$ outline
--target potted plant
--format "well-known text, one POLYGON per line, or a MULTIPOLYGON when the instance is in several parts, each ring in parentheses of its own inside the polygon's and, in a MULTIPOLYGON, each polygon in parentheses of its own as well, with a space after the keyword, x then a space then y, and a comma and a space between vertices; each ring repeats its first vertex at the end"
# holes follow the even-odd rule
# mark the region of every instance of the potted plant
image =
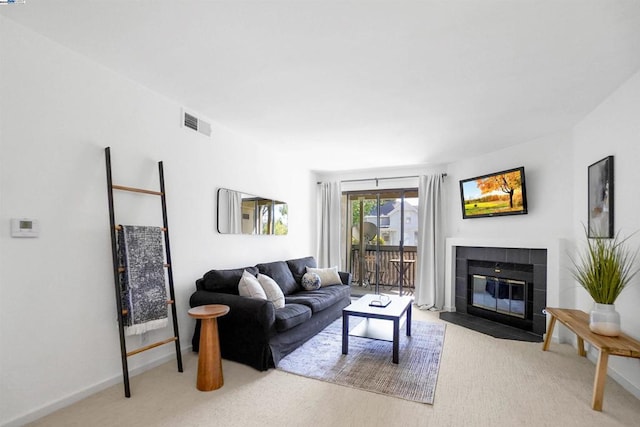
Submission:
POLYGON ((638 250, 632 250, 627 247, 628 237, 621 240, 618 232, 613 239, 603 238, 589 238, 586 228, 585 233, 587 240, 586 250, 581 253, 577 259, 572 259, 573 266, 572 275, 590 295, 594 301, 594 308, 590 314, 590 329, 595 333, 608 336, 618 336, 620 332, 620 316, 615 310, 615 302, 617 298, 638 272, 638 268, 635 266, 638 250))

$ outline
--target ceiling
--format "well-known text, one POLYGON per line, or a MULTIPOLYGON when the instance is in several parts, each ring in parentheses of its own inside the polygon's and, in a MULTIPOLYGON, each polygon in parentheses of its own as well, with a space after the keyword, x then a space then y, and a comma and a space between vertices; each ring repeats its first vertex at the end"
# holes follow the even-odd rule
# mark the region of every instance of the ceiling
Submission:
POLYGON ((329 171, 444 163, 492 151, 570 128, 640 68, 640 2, 635 0, 482 0, 365 1, 305 0, 259 1, 226 0, 220 1, 171 0, 135 1, 79 0, 29 0, 26 4, 0 7, 0 14, 86 56, 247 138, 298 159, 307 158, 316 170, 329 171))

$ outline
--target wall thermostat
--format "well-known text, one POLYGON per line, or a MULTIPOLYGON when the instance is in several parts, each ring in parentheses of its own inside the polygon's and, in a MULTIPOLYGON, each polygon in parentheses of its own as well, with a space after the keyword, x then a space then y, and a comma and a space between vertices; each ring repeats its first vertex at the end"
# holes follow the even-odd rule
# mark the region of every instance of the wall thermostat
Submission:
POLYGON ((12 218, 11 221, 11 237, 38 237, 39 233, 39 224, 37 220, 25 218, 12 218))

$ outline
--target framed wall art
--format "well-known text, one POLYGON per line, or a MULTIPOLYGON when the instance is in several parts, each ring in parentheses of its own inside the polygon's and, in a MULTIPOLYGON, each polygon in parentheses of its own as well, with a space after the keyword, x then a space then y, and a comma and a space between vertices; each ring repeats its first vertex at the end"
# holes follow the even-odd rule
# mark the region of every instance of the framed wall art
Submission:
POLYGON ((588 238, 613 238, 614 232, 614 183, 613 179, 614 175, 614 169, 613 156, 609 156, 588 166, 588 238))

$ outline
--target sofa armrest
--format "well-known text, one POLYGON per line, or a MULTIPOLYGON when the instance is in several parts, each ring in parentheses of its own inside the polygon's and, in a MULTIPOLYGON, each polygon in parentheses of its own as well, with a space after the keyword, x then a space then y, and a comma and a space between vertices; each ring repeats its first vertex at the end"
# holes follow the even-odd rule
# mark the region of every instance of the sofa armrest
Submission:
MULTIPOLYGON (((190 299, 191 307, 209 304, 224 304, 231 308, 226 315, 217 318, 221 354, 223 358, 240 362, 262 371, 274 365, 269 342, 276 333, 275 324, 275 307, 270 301, 230 294, 202 290, 194 292, 190 299)), ((197 320, 192 340, 193 350, 197 352, 199 348, 201 320, 197 320)))
POLYGON ((275 324, 275 310, 274 305, 270 301, 230 294, 220 293, 202 290, 194 292, 190 299, 190 306, 193 307, 210 304, 221 304, 229 306, 230 310, 226 315, 218 319, 219 323, 243 325, 246 328, 256 329, 260 331, 267 337, 275 324))
POLYGON ((352 274, 347 272, 338 272, 339 275, 343 284, 349 286, 351 286, 352 278, 352 274))

